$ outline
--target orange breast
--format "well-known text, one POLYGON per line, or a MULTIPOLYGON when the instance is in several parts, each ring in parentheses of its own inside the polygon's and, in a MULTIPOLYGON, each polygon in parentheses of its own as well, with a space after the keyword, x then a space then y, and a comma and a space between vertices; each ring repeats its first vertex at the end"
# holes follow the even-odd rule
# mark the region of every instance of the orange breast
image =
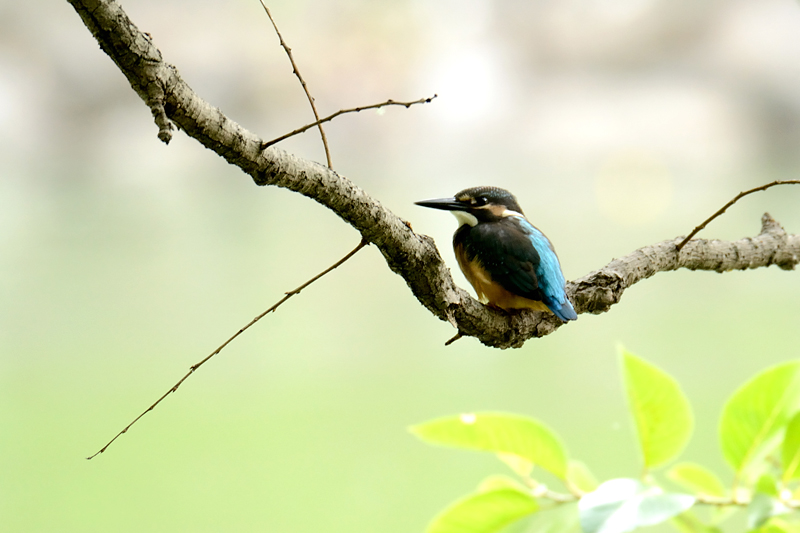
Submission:
POLYGON ((475 290, 480 301, 485 304, 505 310, 518 309, 530 309, 551 312, 544 303, 519 296, 512 293, 493 281, 490 275, 479 263, 468 261, 463 247, 458 246, 455 250, 458 263, 465 276, 475 290))

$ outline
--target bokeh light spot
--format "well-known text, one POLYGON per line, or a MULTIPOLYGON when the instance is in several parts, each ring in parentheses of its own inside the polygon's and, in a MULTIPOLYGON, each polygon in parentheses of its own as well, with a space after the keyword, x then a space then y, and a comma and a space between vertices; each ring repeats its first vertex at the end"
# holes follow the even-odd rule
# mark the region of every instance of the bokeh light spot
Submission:
POLYGON ((611 155, 600 167, 595 182, 595 187, 599 209, 604 215, 621 224, 632 225, 652 221, 667 211, 672 202, 673 193, 672 176, 663 161, 655 155, 643 151, 629 150, 611 155))

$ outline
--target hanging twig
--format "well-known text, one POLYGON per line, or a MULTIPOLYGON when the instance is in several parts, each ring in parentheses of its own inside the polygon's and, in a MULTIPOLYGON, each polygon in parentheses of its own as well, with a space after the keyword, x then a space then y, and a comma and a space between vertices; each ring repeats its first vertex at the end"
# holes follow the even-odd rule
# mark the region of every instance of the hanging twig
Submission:
POLYGON ((326 155, 327 166, 332 169, 332 163, 326 135, 321 125, 320 119, 315 104, 315 99, 312 97, 305 81, 301 75, 292 55, 291 49, 285 42, 269 10, 263 0, 260 0, 262 6, 265 10, 279 38, 280 44, 285 50, 293 68, 293 72, 299 80, 310 104, 318 126, 326 155))
POLYGON ((700 231, 706 227, 709 223, 722 214, 730 207, 740 199, 745 196, 755 192, 762 191, 774 186, 788 184, 800 184, 800 180, 779 180, 745 191, 741 192, 710 217, 698 226, 682 241, 677 246, 677 251, 679 251, 700 231))
POLYGON ((424 98, 409 102, 398 102, 391 99, 381 103, 358 107, 340 110, 324 118, 312 123, 306 125, 291 132, 269 141, 262 143, 261 148, 264 149, 295 135, 302 133, 313 127, 331 120, 341 115, 348 113, 356 113, 364 110, 373 109, 378 109, 383 107, 392 105, 401 106, 408 108, 413 105, 429 103, 439 95, 435 94, 432 97, 424 98))
POLYGON ((219 353, 236 338, 252 326, 267 314, 274 311, 282 304, 322 277, 338 267, 348 260, 360 250, 370 243, 362 238, 362 241, 351 251, 341 259, 328 268, 293 290, 286 293, 284 297, 271 307, 256 317, 227 340, 210 354, 200 361, 190 367, 188 372, 170 389, 166 392, 149 407, 140 414, 98 451, 86 459, 91 459, 102 453, 118 438, 129 430, 136 422, 162 402, 169 394, 176 392, 180 385, 200 367, 214 356, 219 353))
POLYGON ((463 337, 462 333, 458 331, 458 333, 443 344, 446 346, 448 346, 463 337))

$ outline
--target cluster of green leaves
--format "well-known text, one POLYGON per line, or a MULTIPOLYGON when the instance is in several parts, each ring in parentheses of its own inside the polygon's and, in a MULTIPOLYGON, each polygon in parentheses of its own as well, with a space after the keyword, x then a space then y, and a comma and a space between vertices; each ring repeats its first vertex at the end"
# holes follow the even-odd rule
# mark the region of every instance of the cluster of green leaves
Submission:
POLYGON ((719 435, 723 455, 735 473, 727 487, 716 474, 700 464, 681 462, 666 471, 666 477, 687 492, 667 491, 654 475, 654 471, 677 458, 687 444, 693 429, 693 416, 689 402, 675 380, 659 368, 623 350, 621 358, 624 383, 641 453, 642 479, 618 478, 598 484, 584 463, 570 458, 560 438, 542 422, 529 417, 499 413, 473 413, 437 419, 412 427, 411 432, 426 442, 466 449, 492 452, 508 465, 517 476, 493 475, 481 483, 476 492, 453 503, 433 520, 426 533, 556 532, 623 533, 644 526, 668 522, 682 533, 719 533, 719 525, 738 509, 746 510, 748 530, 766 533, 800 533, 795 511, 800 508, 800 361, 792 361, 765 370, 738 389, 728 400, 720 418, 719 435), (549 488, 532 474, 536 466, 557 477, 563 487, 560 492, 549 488), (707 507, 700 519, 699 507, 707 507))

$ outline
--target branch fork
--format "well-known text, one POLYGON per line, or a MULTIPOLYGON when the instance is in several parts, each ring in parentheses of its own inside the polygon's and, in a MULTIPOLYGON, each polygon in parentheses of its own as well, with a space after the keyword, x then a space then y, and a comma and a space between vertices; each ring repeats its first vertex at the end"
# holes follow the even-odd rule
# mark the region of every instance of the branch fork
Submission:
MULTIPOLYGON (((499 348, 521 347, 528 339, 548 335, 564 324, 552 314, 525 310, 511 314, 482 305, 455 284, 432 238, 413 232, 411 225, 391 212, 355 184, 331 168, 330 157, 321 124, 345 113, 390 106, 428 103, 437 96, 409 102, 386 101, 382 103, 342 110, 322 119, 314 108, 316 121, 267 143, 200 98, 182 79, 174 66, 164 62, 150 35, 142 32, 133 24, 115 0, 69 0, 104 51, 111 57, 152 112, 159 139, 168 144, 175 126, 252 177, 256 185, 273 185, 301 193, 331 210, 361 234, 361 243, 340 261, 296 289, 287 292, 279 302, 247 324, 212 353, 189 368, 187 374, 90 458, 104 452, 115 440, 178 388, 190 375, 261 318, 372 242, 380 250, 390 269, 403 278, 418 301, 436 317, 451 324, 458 332, 447 343, 472 335, 486 345, 499 348), (318 126, 325 144, 328 166, 301 159, 274 146, 278 141, 318 126)), ((760 235, 732 242, 690 239, 743 196, 781 184, 800 184, 800 180, 787 180, 764 185, 741 193, 682 239, 677 238, 641 248, 567 285, 567 292, 578 313, 601 314, 618 302, 627 288, 657 273, 682 268, 723 272, 776 265, 783 270, 793 270, 800 261, 800 235, 788 234, 768 213, 763 215, 760 235)), ((277 33, 313 108, 315 103, 295 64, 289 47, 277 33)), ((543 495, 555 501, 570 501, 580 494, 560 495, 541 487, 543 495)), ((261 1, 277 32, 277 26, 261 1)))
MULTIPOLYGON (((159 137, 166 142, 171 136, 172 124, 252 177, 257 185, 273 185, 301 193, 334 212, 380 250, 391 270, 403 277, 417 300, 435 316, 453 325, 461 336, 474 336, 486 345, 500 348, 521 347, 527 339, 548 335, 562 325, 555 316, 529 311, 511 315, 483 306, 455 284, 432 239, 413 232, 409 225, 348 179, 323 165, 301 159, 274 146, 263 149, 264 141, 203 100, 183 81, 175 67, 165 63, 150 38, 138 30, 115 0, 69 0, 103 49, 114 61, 151 110, 159 130, 159 137)), ((800 256, 800 236, 788 234, 766 214, 761 233, 755 237, 732 242, 712 240, 691 240, 684 245, 675 239, 644 247, 568 284, 567 291, 578 313, 603 313, 619 301, 626 288, 659 272, 683 268, 719 271, 764 267, 774 264, 786 270, 794 269, 800 256)))

